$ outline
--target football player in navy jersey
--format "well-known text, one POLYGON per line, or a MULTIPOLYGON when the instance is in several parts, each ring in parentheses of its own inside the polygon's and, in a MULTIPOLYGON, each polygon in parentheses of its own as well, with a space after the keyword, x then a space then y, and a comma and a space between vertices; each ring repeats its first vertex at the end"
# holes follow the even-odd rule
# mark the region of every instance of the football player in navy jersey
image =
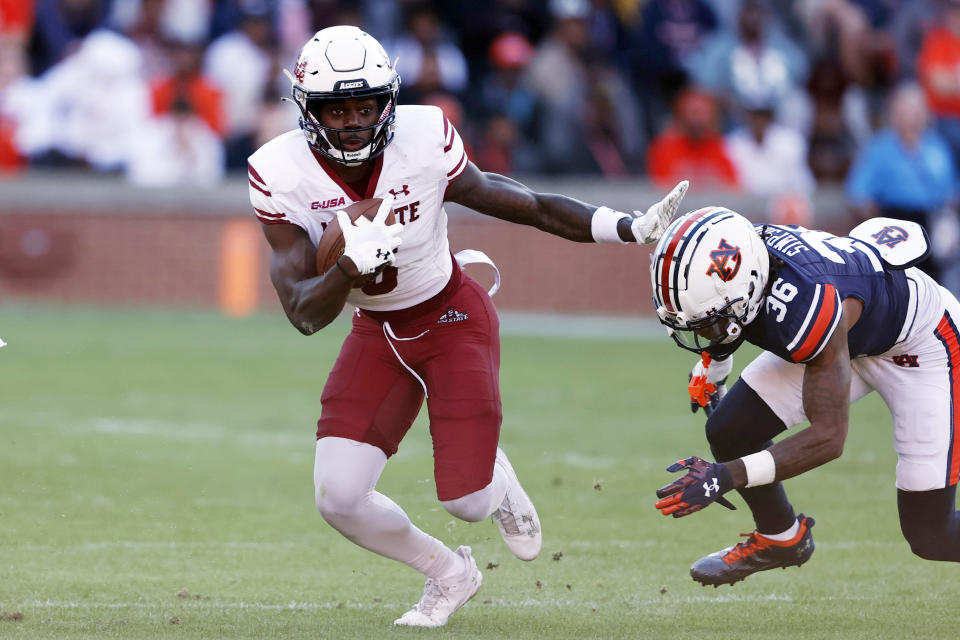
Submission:
POLYGON ((658 491, 656 507, 664 514, 682 518, 715 502, 733 508, 722 495, 736 489, 750 508, 757 528, 745 541, 700 559, 690 568, 693 579, 705 585, 732 584, 758 571, 804 564, 813 553, 812 518, 795 513, 781 482, 840 457, 848 429, 850 404, 876 389, 893 414, 898 508, 902 532, 914 553, 926 559, 960 561, 960 517, 954 502, 960 473, 960 304, 952 294, 914 266, 929 252, 925 231, 915 223, 885 218, 870 219, 843 237, 795 226, 754 225, 741 215, 721 207, 708 207, 677 218, 660 239, 652 258, 651 275, 657 314, 679 346, 703 355, 691 375, 691 396, 707 410, 706 434, 716 463, 693 456, 672 464, 667 470, 686 474, 658 491), (720 402, 721 386, 732 366, 730 356, 745 340, 764 349, 720 402), (773 444, 772 437, 807 420, 810 425, 773 444))

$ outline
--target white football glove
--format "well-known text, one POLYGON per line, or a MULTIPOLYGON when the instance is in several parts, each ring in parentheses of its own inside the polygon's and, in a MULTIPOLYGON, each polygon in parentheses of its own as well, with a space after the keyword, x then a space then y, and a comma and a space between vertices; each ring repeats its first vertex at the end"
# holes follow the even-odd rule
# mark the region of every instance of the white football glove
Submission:
MULTIPOLYGON (((336 214, 344 239, 344 255, 353 261, 361 275, 374 274, 384 267, 394 265, 395 259, 393 251, 401 242, 399 235, 402 230, 402 225, 398 223, 386 226, 385 221, 394 203, 393 198, 385 198, 373 219, 366 224, 354 225, 345 211, 339 210, 336 214)), ((367 222, 363 217, 357 220, 367 222)))
POLYGON ((709 417, 727 392, 726 381, 732 370, 733 364, 733 356, 729 356, 723 360, 712 360, 709 355, 704 352, 693 368, 689 376, 688 390, 690 397, 690 403, 691 411, 695 413, 699 408, 703 408, 705 414, 709 417))
POLYGON ((635 217, 631 224, 632 231, 638 243, 645 244, 657 242, 669 225, 678 210, 680 202, 689 187, 689 181, 683 180, 675 186, 671 192, 663 199, 649 208, 643 215, 638 211, 632 212, 635 217))

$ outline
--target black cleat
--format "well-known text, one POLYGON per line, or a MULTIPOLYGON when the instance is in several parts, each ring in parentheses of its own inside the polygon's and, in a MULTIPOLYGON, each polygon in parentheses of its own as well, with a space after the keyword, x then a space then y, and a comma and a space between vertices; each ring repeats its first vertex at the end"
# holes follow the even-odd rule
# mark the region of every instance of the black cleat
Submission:
POLYGON ((693 579, 705 586, 710 585, 733 584, 756 572, 791 566, 800 566, 808 560, 814 551, 814 544, 810 530, 816 524, 813 519, 800 514, 798 517, 800 528, 796 536, 789 541, 778 541, 772 540, 756 532, 741 535, 749 537, 746 541, 707 556, 697 561, 691 568, 690 572, 693 579))

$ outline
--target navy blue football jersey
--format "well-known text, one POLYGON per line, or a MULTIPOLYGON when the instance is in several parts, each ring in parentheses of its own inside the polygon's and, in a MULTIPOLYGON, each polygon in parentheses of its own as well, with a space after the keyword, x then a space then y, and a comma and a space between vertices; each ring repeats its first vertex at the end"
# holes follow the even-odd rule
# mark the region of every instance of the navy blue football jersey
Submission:
POLYGON ((745 329, 746 340, 791 362, 807 362, 821 352, 838 325, 842 312, 841 301, 851 296, 863 302, 863 313, 847 337, 851 357, 883 353, 895 344, 905 320, 909 299, 908 285, 903 271, 886 268, 879 256, 868 244, 847 236, 839 237, 823 232, 795 226, 755 225, 771 255, 771 275, 767 293, 757 317, 745 329))

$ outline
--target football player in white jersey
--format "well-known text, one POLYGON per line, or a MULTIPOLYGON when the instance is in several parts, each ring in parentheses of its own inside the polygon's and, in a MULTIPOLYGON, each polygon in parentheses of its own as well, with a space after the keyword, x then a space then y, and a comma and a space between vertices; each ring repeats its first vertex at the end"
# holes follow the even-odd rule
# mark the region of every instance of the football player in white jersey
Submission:
MULTIPOLYGON (((781 483, 841 456, 848 428, 850 404, 876 389, 892 412, 895 450, 897 502, 902 532, 914 553, 925 559, 960 562, 960 515, 955 504, 960 465, 960 301, 915 266, 930 252, 923 228, 915 223, 885 218, 871 218, 843 237, 795 226, 757 225, 724 207, 707 207, 678 218, 664 234, 654 251, 651 272, 656 310, 679 346, 720 359, 694 371, 705 383, 719 385, 730 371, 730 354, 745 341, 764 349, 718 404, 698 399, 708 409, 706 432, 716 464, 693 456, 670 465, 668 471, 687 471, 682 478, 658 490, 656 507, 665 515, 680 517, 695 513, 735 488, 750 508, 757 528, 745 541, 702 558, 690 568, 692 578, 705 585, 732 584, 756 572, 803 564, 813 555, 812 518, 795 513, 781 483), (771 438, 809 419, 810 425, 774 443, 771 438)), ((887 496, 885 486, 873 490, 887 496)))
POLYGON ((468 546, 452 550, 411 523, 402 508, 374 489, 386 462, 398 446, 426 398, 433 444, 437 496, 447 512, 470 523, 493 516, 509 549, 522 560, 535 559, 541 548, 540 518, 498 443, 501 420, 498 317, 487 292, 464 274, 449 251, 443 202, 453 201, 487 215, 526 225, 578 242, 648 243, 657 239, 674 214, 688 184, 682 183, 644 214, 629 214, 586 204, 561 195, 536 193, 507 177, 482 172, 467 158, 460 135, 437 107, 396 105, 400 79, 382 46, 355 26, 322 29, 303 46, 292 75, 293 99, 301 111, 300 127, 267 143, 249 158, 250 199, 272 250, 270 274, 289 321, 304 334, 313 334, 339 316, 346 302, 356 306, 353 327, 325 384, 318 427, 314 477, 316 505, 324 519, 351 541, 371 551, 406 564, 427 576, 423 596, 395 625, 440 626, 479 589, 482 576, 468 546), (326 225, 336 216, 344 234, 344 255, 325 273, 317 273, 315 252, 326 225), (373 222, 354 226, 341 208, 369 197, 385 199, 373 222), (396 222, 384 224, 391 208, 396 222))

